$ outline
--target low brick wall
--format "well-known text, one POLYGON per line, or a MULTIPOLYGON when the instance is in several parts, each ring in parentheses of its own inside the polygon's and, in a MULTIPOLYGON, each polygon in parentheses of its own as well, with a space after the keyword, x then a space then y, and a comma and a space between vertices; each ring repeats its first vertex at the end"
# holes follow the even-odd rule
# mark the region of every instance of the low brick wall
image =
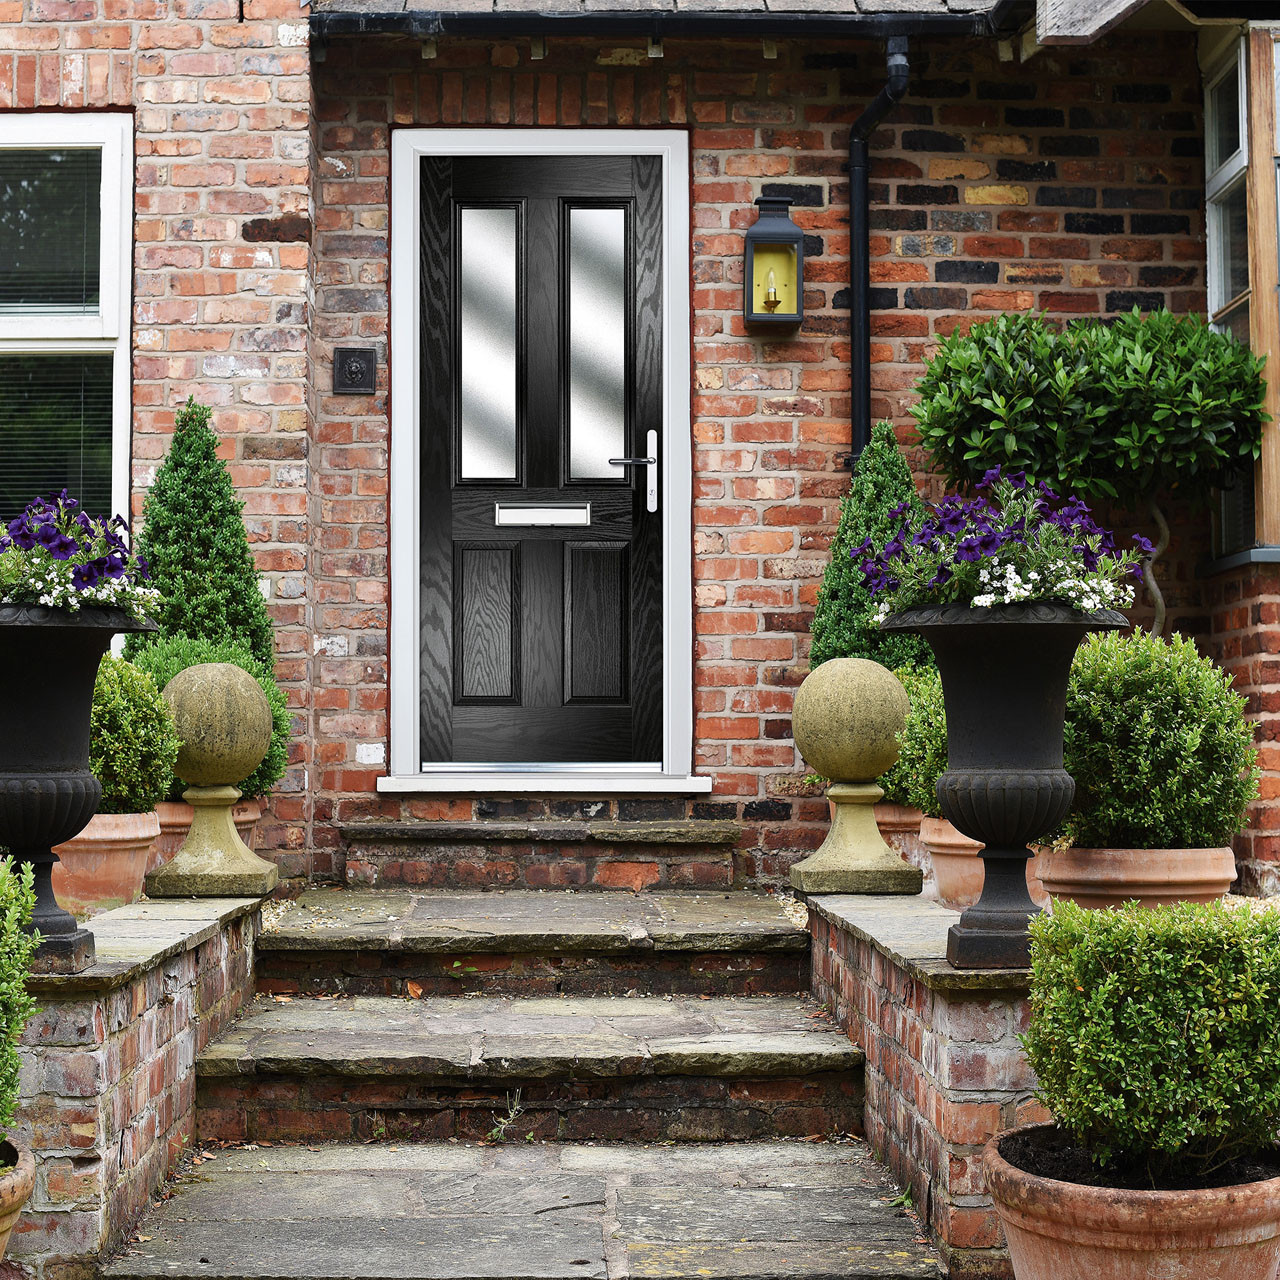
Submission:
POLYGON ((98 1256, 113 1247, 140 1214, 194 1131, 195 1057, 238 1012, 252 991, 254 942, 260 928, 259 900, 208 899, 142 903, 98 916, 91 924, 97 947, 96 965, 76 976, 34 976, 29 984, 41 1008, 24 1033, 20 1107, 10 1140, 34 1151, 37 1174, 35 1189, 9 1243, 4 1268, 47 1280, 90 1280, 98 1256))
POLYGON ((1032 1096, 1036 1081, 1017 1040, 1027 1023, 1028 971, 956 971, 945 960, 946 931, 959 915, 922 898, 838 895, 810 898, 813 994, 832 1009, 849 1036, 865 1052, 865 1133, 874 1151, 910 1194, 948 1264, 951 1280, 1012 1277, 999 1223, 982 1181, 981 1158, 984 1143, 999 1130, 1048 1117, 1032 1096))

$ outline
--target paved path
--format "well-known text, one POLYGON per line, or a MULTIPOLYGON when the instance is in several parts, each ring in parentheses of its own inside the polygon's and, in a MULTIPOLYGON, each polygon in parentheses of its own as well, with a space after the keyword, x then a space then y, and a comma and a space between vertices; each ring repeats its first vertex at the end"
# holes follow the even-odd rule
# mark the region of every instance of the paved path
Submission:
POLYGON ((431 1144, 232 1149, 193 1170, 174 1195, 148 1218, 137 1241, 103 1273, 106 1280, 522 1280, 922 1280, 942 1274, 914 1219, 889 1202, 896 1192, 859 1143, 772 1142, 767 1144, 709 1144, 678 1147, 431 1144))

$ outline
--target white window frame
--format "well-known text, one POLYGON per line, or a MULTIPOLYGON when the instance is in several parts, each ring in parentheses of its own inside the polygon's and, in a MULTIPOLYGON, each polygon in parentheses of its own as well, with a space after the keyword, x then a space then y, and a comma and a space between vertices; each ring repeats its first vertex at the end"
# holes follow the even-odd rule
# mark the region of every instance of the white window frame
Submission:
POLYGON ((692 512, 689 138, 679 130, 517 129, 401 129, 392 134, 391 227, 390 639, 391 773, 377 780, 378 792, 665 794, 710 792, 711 777, 691 775, 693 746, 692 512), (664 426, 660 484, 663 501, 663 757, 661 763, 581 764, 436 764, 420 760, 419 501, 419 173, 423 156, 518 156, 522 155, 652 155, 661 158, 663 183, 664 337, 663 386, 664 426))
POLYGON ((1230 53, 1211 76, 1206 78, 1204 98, 1206 153, 1209 139, 1214 135, 1213 91, 1228 76, 1236 77, 1239 147, 1229 156, 1224 158, 1206 178, 1207 286, 1209 317, 1213 319, 1249 294, 1249 288, 1231 297, 1225 296, 1229 272, 1222 256, 1221 219, 1224 199, 1247 181, 1249 142, 1248 91, 1245 42, 1242 37, 1236 41, 1230 53))
POLYGON ((129 113, 35 113, 0 113, 0 149, 98 149, 102 152, 100 203, 99 306, 95 314, 44 312, 0 315, 0 354, 108 354, 113 357, 111 483, 111 513, 129 515, 130 474, 131 358, 130 342, 133 190, 133 116, 129 113))

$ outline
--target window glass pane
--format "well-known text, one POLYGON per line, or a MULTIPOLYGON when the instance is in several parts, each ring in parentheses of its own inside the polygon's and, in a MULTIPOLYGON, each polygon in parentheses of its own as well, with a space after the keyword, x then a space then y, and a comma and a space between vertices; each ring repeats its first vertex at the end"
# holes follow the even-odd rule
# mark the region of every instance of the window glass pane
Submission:
POLYGON ((608 459, 626 453, 626 226, 624 209, 576 208, 570 211, 569 287, 569 427, 571 476, 582 479, 623 478, 625 469, 609 465, 608 459))
POLYGON ((1208 167, 1211 174, 1240 148, 1240 108, 1237 64, 1233 62, 1232 66, 1218 81, 1209 92, 1209 107, 1210 117, 1207 123, 1208 167))
POLYGON ((1217 242, 1214 248, 1218 266, 1218 288, 1222 291, 1214 301, 1215 307, 1220 307, 1249 288, 1248 259, 1248 229, 1246 185, 1242 180, 1215 202, 1214 228, 1217 242))
POLYGON ((460 327, 459 346, 460 474, 463 479, 516 479, 517 303, 517 220, 515 208, 466 208, 461 211, 460 244, 460 327))
POLYGON ((0 149, 0 314, 20 312, 95 313, 99 303, 99 262, 101 150, 93 148, 55 149, 0 149))
POLYGON ((0 519, 7 520, 20 512, 32 498, 65 488, 90 514, 111 515, 112 356, 108 354, 62 355, 0 354, 0 519))

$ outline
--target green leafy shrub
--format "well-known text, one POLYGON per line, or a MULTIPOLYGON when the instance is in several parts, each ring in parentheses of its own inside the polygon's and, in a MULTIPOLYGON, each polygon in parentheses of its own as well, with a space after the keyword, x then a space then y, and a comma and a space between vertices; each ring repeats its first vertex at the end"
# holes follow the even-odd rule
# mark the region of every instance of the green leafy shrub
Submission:
POLYGON ((1065 731, 1065 766, 1076 780, 1076 792, 1065 835, 1079 847, 1150 848, 1197 848, 1225 846, 1240 828, 1246 808, 1259 793, 1253 727, 1244 717, 1245 699, 1233 691, 1229 677, 1188 640, 1175 635, 1169 642, 1142 632, 1090 635, 1076 654, 1069 682, 1065 731))
POLYGON ((1065 1130, 1104 1168, 1155 1180, 1174 1175, 1199 1176, 1273 1146, 1280 1123, 1280 1024, 1275 1004, 1280 985, 1280 912, 1217 903, 1091 910, 1060 900, 1052 913, 1032 919, 1031 1019, 1023 1044, 1039 1080, 1038 1096, 1065 1130))
POLYGON ((26 863, 17 871, 11 858, 5 857, 0 862, 0 1135, 5 1135, 15 1116, 19 1092, 20 1055, 18 1046, 25 1026, 36 1009, 35 1001, 27 993, 26 983, 39 937, 28 930, 35 904, 33 867, 26 863))
POLYGON ((910 708, 904 729, 898 736, 900 755, 894 766, 878 780, 887 801, 920 809, 928 817, 942 817, 936 793, 936 780, 947 767, 946 722, 941 679, 936 667, 900 667, 895 673, 907 691, 910 708))
POLYGON ((1059 331, 1038 314, 1003 315, 943 339, 917 385, 921 398, 912 411, 924 443, 936 464, 958 483, 975 483, 992 465, 1021 471, 1060 490, 1089 498, 1114 497, 1131 506, 1145 503, 1154 490, 1186 481, 1213 482, 1258 456, 1263 421, 1263 361, 1231 336, 1211 330, 1198 316, 1175 316, 1165 309, 1143 317, 1136 309, 1109 324, 1086 320, 1059 331))
MULTIPOLYGON (((164 599, 155 616, 163 636, 180 636, 241 646, 269 670, 274 670, 273 634, 243 522, 242 509, 225 466, 217 454, 219 439, 210 426, 211 410, 190 399, 177 413, 172 443, 144 505, 144 525, 137 546, 149 563, 153 584, 164 599)), ((125 655, 132 659, 158 640, 154 634, 132 635, 126 640, 125 655)))
POLYGON ((1169 529, 1158 495, 1189 482, 1192 497, 1205 497, 1213 484, 1228 484, 1259 455, 1264 411, 1263 361, 1230 335, 1213 331, 1197 316, 1175 316, 1165 309, 1143 316, 1136 310, 1109 323, 1084 320, 1059 331, 1036 314, 1005 315, 952 334, 940 344, 917 385, 921 398, 912 411, 934 463, 957 483, 972 484, 996 464, 1080 497, 1118 499, 1127 509, 1147 508, 1158 535, 1142 576, 1155 608, 1153 632, 1162 633, 1165 619, 1164 599, 1151 566, 1168 547, 1169 529))
POLYGON ((98 812, 108 814, 146 813, 163 800, 170 786, 179 747, 172 716, 151 675, 127 661, 107 655, 102 659, 95 682, 90 723, 90 768, 102 783, 103 793, 98 812))
MULTIPOLYGON (((179 635, 160 639, 137 655, 136 664, 151 675, 157 687, 162 690, 175 675, 189 667, 205 663, 226 662, 239 667, 254 677, 267 697, 272 716, 271 743, 263 760, 250 776, 237 784, 246 799, 258 798, 270 792, 286 771, 291 722, 285 697, 276 682, 270 668, 255 659, 246 649, 230 643, 214 643, 204 639, 194 639, 179 635)), ((171 779, 169 795, 174 799, 180 798, 183 785, 176 779, 171 779)))
POLYGON ((872 438, 856 462, 849 491, 841 501, 839 522, 831 547, 831 561, 823 576, 812 626, 811 669, 834 657, 859 657, 876 661, 892 670, 906 664, 932 665, 933 659, 926 643, 914 634, 881 631, 874 617, 874 602, 864 583, 860 565, 851 558, 851 550, 870 538, 877 547, 888 541, 901 523, 889 513, 905 503, 909 511, 921 516, 924 510, 909 469, 899 449, 892 424, 883 421, 875 426, 872 438))

